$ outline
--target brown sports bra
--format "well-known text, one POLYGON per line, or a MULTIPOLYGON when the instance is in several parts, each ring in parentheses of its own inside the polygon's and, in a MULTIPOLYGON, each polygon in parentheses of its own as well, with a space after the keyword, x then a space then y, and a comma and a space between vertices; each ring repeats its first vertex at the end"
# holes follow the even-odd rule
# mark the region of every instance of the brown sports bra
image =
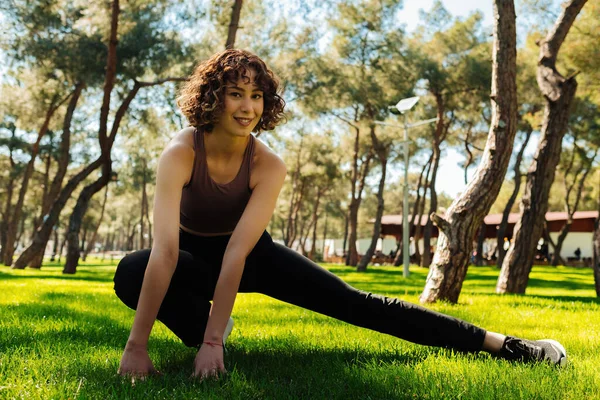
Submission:
POLYGON ((251 193, 250 184, 250 168, 254 153, 255 145, 255 137, 251 135, 245 150, 241 166, 235 178, 227 184, 220 184, 212 180, 209 174, 204 143, 204 131, 194 130, 194 145, 195 155, 193 171, 189 183, 183 187, 180 209, 180 225, 196 232, 210 234, 233 232, 250 198, 251 193))

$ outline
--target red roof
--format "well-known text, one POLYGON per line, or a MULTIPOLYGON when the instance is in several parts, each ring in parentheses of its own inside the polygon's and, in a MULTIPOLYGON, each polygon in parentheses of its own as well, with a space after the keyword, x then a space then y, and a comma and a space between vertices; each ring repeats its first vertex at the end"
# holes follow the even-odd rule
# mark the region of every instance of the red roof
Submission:
MULTIPOLYGON (((576 211, 573 216, 573 220, 584 219, 591 219, 595 220, 599 215, 598 211, 576 211)), ((402 225, 402 215, 384 215, 382 218, 382 224, 389 225, 402 225)), ((567 212, 546 212, 546 221, 559 221, 567 219, 567 212)), ((484 223, 487 225, 499 225, 502 218, 502 214, 489 214, 484 219, 484 223)), ((508 224, 515 224, 519 218, 520 213, 509 213, 508 224)), ((425 226, 429 215, 421 215, 421 225, 425 226)), ((409 220, 412 220, 412 216, 409 215, 409 220)))

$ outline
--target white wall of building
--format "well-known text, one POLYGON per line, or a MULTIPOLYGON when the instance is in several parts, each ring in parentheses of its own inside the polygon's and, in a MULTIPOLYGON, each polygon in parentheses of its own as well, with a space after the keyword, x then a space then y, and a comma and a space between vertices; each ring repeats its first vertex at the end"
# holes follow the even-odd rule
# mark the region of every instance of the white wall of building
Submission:
MULTIPOLYGON (((574 251, 578 248, 580 248, 582 258, 590 258, 593 256, 592 237, 592 232, 570 232, 566 237, 561 249, 561 255, 565 260, 569 257, 575 257, 574 251)), ((550 233, 550 236, 555 244, 557 242, 559 233, 550 233)), ((552 251, 551 246, 549 251, 552 251)))

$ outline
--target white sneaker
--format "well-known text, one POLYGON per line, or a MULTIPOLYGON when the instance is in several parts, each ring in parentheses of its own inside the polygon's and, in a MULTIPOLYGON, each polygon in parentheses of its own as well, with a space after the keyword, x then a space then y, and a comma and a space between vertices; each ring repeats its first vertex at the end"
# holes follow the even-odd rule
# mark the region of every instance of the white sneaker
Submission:
POLYGON ((234 322, 233 318, 230 317, 227 324, 226 328, 223 335, 223 344, 225 345, 226 342, 228 337, 230 334, 234 326, 234 322))

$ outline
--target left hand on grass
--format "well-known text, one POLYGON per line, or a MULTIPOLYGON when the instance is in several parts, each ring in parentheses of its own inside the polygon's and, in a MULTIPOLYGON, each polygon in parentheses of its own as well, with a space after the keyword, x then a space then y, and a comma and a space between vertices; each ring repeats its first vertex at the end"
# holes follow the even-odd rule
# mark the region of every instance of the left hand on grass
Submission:
POLYGON ((224 365, 223 348, 222 346, 215 345, 203 344, 200 348, 195 358, 194 365, 194 372, 192 376, 202 379, 211 378, 218 379, 220 374, 224 374, 227 372, 224 365))

